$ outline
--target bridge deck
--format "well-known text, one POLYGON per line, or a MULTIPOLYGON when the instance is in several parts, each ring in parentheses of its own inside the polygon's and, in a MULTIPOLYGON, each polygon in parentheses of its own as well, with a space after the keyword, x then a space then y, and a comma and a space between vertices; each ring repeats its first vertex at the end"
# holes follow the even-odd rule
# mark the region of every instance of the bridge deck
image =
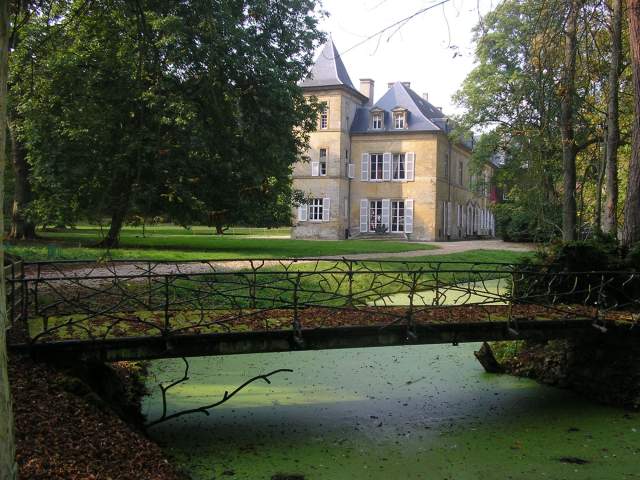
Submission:
POLYGON ((16 352, 29 353, 36 358, 48 360, 89 360, 112 361, 214 355, 221 355, 308 350, 373 347, 400 345, 476 342, 483 341, 524 339, 542 340, 600 334, 605 331, 634 334, 638 331, 627 321, 612 314, 597 320, 586 307, 567 307, 562 311, 533 306, 469 305, 416 311, 412 320, 400 316, 390 322, 393 315, 404 313, 404 309, 374 307, 366 309, 346 309, 312 308, 298 312, 299 329, 293 328, 289 318, 295 314, 291 311, 245 312, 243 319, 221 315, 190 326, 181 326, 164 334, 159 333, 160 324, 153 326, 146 324, 144 331, 139 329, 95 337, 46 336, 13 344, 9 348, 16 352), (220 325, 231 319, 228 327, 221 329, 220 325))

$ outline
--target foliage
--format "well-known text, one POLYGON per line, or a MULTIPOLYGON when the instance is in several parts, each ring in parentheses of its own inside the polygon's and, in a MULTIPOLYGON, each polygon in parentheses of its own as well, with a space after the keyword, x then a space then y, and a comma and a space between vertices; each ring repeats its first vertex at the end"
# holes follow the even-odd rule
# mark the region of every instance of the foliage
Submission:
POLYGON ((630 299, 638 298, 640 291, 640 280, 624 273, 636 268, 632 262, 634 257, 624 257, 615 237, 604 235, 598 235, 592 239, 584 241, 562 242, 552 243, 540 249, 536 254, 536 258, 526 261, 524 269, 530 271, 532 275, 526 275, 519 279, 517 288, 527 290, 530 295, 548 296, 556 302, 565 303, 590 304, 604 306, 623 305, 628 304, 630 299), (592 286, 600 283, 602 273, 596 272, 613 272, 609 281, 596 291, 592 286), (579 275, 553 276, 554 273, 579 273, 579 275), (545 281, 546 275, 550 275, 549 281, 545 281), (621 271, 620 275, 614 274, 621 271))
POLYGON ((290 213, 290 167, 306 148, 308 133, 315 125, 315 105, 305 100, 297 83, 305 75, 311 63, 314 48, 323 37, 316 27, 320 16, 314 0, 256 0, 240 2, 213 0, 191 0, 177 3, 151 0, 141 3, 124 0, 64 0, 45 11, 36 10, 22 33, 22 40, 12 56, 12 101, 20 116, 19 135, 27 147, 36 197, 30 215, 42 223, 69 224, 81 217, 96 220, 111 216, 111 229, 104 243, 114 245, 126 216, 131 213, 148 218, 165 214, 185 225, 209 217, 217 224, 258 221, 262 224, 287 224, 290 213))
MULTIPOLYGON (((477 65, 468 75, 455 98, 457 103, 467 111, 459 120, 461 128, 482 132, 473 155, 476 164, 498 157, 503 163, 497 176, 498 184, 517 208, 507 216, 514 224, 514 234, 528 238, 549 238, 560 232, 561 217, 558 213, 563 195, 562 178, 562 142, 560 136, 560 104, 563 94, 562 86, 564 21, 568 2, 557 0, 547 2, 509 0, 501 3, 481 20, 475 31, 477 65), (526 226, 530 232, 521 231, 526 226)), ((578 17, 576 91, 573 103, 575 122, 575 146, 577 153, 577 200, 579 229, 597 230, 596 201, 599 177, 603 167, 601 146, 604 136, 611 37, 609 30, 610 12, 607 6, 598 0, 582 2, 578 17)), ((630 99, 632 94, 628 69, 622 68, 620 85, 620 127, 623 147, 620 151, 620 180, 623 181, 630 152, 623 145, 628 142, 632 112, 630 99)), ((623 43, 623 67, 629 54, 629 43, 623 43)))
POLYGON ((530 208, 522 202, 504 203, 494 206, 494 211, 496 222, 496 232, 499 237, 506 241, 521 242, 543 242, 548 241, 558 236, 559 232, 557 228, 560 210, 556 209, 544 208, 545 212, 540 216, 533 208, 530 208))

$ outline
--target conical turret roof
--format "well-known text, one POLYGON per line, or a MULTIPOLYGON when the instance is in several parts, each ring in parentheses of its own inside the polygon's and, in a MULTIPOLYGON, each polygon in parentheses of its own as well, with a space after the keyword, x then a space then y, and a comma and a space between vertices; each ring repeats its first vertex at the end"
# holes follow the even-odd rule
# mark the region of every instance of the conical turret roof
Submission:
POLYGON ((299 84, 303 87, 319 87, 338 86, 343 85, 355 90, 350 78, 331 37, 329 37, 314 65, 308 77, 299 84))

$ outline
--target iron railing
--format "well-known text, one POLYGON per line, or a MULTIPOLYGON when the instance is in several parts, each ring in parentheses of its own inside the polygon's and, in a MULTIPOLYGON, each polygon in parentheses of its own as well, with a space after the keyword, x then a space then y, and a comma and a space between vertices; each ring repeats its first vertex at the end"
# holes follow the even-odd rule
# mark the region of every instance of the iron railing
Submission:
POLYGON ((8 278, 8 285, 21 308, 20 323, 31 342, 77 339, 102 340, 115 337, 150 335, 168 337, 173 335, 291 329, 300 342, 304 342, 304 329, 366 325, 405 325, 410 338, 416 324, 451 322, 505 321, 517 333, 518 319, 592 319, 595 326, 605 330, 607 321, 637 322, 640 308, 640 274, 636 272, 559 272, 504 263, 377 260, 358 261, 344 258, 337 260, 316 259, 230 260, 179 262, 146 262, 113 261, 96 264, 76 261, 31 263, 24 266, 25 275, 8 278))

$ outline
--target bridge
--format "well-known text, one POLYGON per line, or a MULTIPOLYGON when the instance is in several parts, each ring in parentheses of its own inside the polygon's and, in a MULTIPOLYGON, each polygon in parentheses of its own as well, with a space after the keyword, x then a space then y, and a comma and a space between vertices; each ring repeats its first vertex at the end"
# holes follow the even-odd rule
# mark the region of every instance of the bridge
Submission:
POLYGON ((612 334, 637 335, 640 306, 640 272, 567 272, 553 266, 542 267, 483 262, 463 262, 376 260, 359 261, 344 259, 303 259, 195 261, 189 262, 109 261, 94 263, 72 261, 17 263, 5 267, 8 288, 9 350, 24 353, 38 359, 115 361, 194 356, 399 345, 472 342, 498 340, 574 338, 612 334))

